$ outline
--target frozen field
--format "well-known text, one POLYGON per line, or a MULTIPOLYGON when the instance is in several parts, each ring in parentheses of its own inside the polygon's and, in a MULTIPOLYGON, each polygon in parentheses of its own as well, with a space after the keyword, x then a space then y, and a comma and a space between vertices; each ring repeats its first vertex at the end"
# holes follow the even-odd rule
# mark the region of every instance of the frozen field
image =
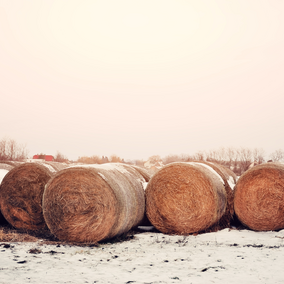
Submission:
POLYGON ((185 237, 179 236, 171 236, 147 231, 135 234, 129 239, 122 242, 110 243, 102 243, 97 246, 89 247, 62 245, 51 245, 43 244, 43 241, 23 243, 4 242, 0 243, 0 283, 4 284, 41 283, 157 283, 234 283, 238 284, 249 283, 284 283, 284 230, 277 232, 257 232, 246 230, 233 230, 225 229, 218 232, 185 237))

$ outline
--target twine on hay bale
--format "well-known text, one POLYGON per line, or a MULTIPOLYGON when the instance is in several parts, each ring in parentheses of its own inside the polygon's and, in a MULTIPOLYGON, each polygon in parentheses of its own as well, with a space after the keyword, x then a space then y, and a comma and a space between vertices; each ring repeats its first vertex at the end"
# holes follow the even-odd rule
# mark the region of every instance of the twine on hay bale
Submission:
POLYGON ((158 171, 151 179, 146 189, 146 213, 151 223, 160 231, 164 233, 171 234, 185 235, 205 231, 220 221, 221 217, 225 214, 227 201, 226 190, 222 178, 210 167, 202 163, 186 163, 181 162, 170 164, 158 171))
POLYGON ((36 163, 25 163, 14 168, 7 173, 3 179, 0 188, 0 205, 1 211, 6 220, 14 227, 18 229, 33 230, 41 230, 47 228, 42 213, 42 197, 45 185, 52 175, 50 171, 45 167, 36 163))
POLYGON ((235 187, 234 202, 234 206, 236 214, 241 223, 250 229, 258 231, 278 230, 284 228, 284 165, 275 163, 266 163, 264 164, 258 165, 246 171, 239 179, 235 187))
POLYGON ((86 243, 95 243, 101 240, 108 239, 125 233, 140 223, 143 218, 145 210, 145 199, 143 185, 145 179, 135 168, 128 165, 116 163, 109 164, 74 167, 68 168, 57 173, 48 183, 45 189, 43 199, 43 214, 47 224, 52 234, 56 236, 59 240, 71 242, 86 243))

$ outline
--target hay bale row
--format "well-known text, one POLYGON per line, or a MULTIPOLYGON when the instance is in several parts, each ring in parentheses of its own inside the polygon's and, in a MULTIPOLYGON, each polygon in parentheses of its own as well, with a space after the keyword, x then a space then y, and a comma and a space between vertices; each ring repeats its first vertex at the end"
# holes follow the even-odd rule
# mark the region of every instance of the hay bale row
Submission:
POLYGON ((233 212, 233 200, 232 189, 228 181, 230 177, 235 181, 235 177, 233 173, 228 174, 229 170, 224 169, 222 166, 210 163, 200 162, 195 162, 187 163, 184 162, 180 163, 173 163, 166 166, 156 173, 151 179, 146 189, 146 213, 149 220, 159 231, 169 234, 173 234, 186 235, 211 229, 218 230, 216 229, 228 226, 233 212))
POLYGON ((72 167, 58 172, 48 183, 44 192, 43 199, 43 215, 50 230, 58 239, 70 242, 93 243, 101 240, 115 237, 127 232, 132 228, 138 225, 143 219, 145 211, 145 201, 143 185, 146 181, 145 177, 149 179, 147 173, 125 164, 104 164, 90 166, 72 167))
POLYGON ((265 163, 254 167, 245 172, 239 179, 235 187, 234 200, 234 208, 238 218, 242 224, 251 229, 258 231, 278 230, 284 228, 284 165, 277 163, 265 163))
POLYGON ((0 187, 0 208, 6 220, 16 228, 31 230, 40 230, 48 228, 58 239, 73 242, 95 242, 120 235, 145 221, 145 195, 146 197, 146 212, 148 224, 152 224, 159 230, 164 233, 185 235, 198 232, 215 230, 230 226, 230 222, 234 213, 233 198, 233 188, 237 178, 232 171, 220 165, 206 162, 192 162, 190 163, 173 163, 160 170, 150 179, 149 173, 138 167, 121 164, 109 164, 88 166, 72 167, 54 173, 55 169, 51 172, 50 167, 36 163, 26 163, 11 170, 5 177, 0 187), (146 192, 144 196, 144 188, 147 183, 146 192))
POLYGON ((150 179, 149 173, 138 167, 121 164, 112 164, 72 167, 58 171, 53 167, 35 163, 25 163, 10 169, 3 179, 0 188, 0 209, 6 220, 15 228, 30 230, 44 230, 48 228, 59 239, 65 241, 91 243, 121 235, 145 221, 145 196, 147 218, 158 230, 164 233, 186 235, 193 233, 218 230, 229 226, 234 212, 242 224, 254 230, 276 230, 284 228, 284 165, 272 163, 264 164, 254 167, 243 174, 236 183, 236 178, 233 172, 217 163, 200 162, 173 163, 161 169, 150 179), (144 189, 148 182, 145 194, 144 189), (233 188, 235 184, 235 190, 233 195, 233 188))
POLYGON ((13 227, 30 231, 40 231, 48 229, 60 240, 74 242, 95 242, 107 238, 111 238, 125 233, 144 220, 145 208, 144 188, 151 176, 142 168, 121 164, 110 164, 74 167, 62 170, 56 174, 55 169, 48 165, 36 162, 34 163, 26 163, 10 170, 3 179, 0 189, 0 208, 4 217, 13 227))

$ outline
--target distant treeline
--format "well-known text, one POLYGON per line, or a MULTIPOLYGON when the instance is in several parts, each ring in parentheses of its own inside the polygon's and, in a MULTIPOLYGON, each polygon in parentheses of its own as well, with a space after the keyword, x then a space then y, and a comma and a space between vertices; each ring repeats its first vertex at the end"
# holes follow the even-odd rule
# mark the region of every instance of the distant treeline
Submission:
MULTIPOLYGON (((227 148, 221 148, 217 150, 205 151, 200 151, 193 155, 184 154, 180 155, 169 155, 162 157, 155 155, 148 158, 147 161, 149 161, 153 164, 157 163, 165 165, 174 162, 185 162, 201 160, 211 162, 215 162, 223 165, 229 168, 238 175, 240 175, 247 170, 251 166, 269 161, 276 162, 284 162, 284 150, 279 149, 270 154, 268 159, 265 161, 265 150, 256 148, 255 149, 245 148, 235 148, 229 147, 227 148)), ((0 142, 0 160, 13 161, 22 161, 28 158, 28 152, 25 145, 18 144, 15 140, 4 138, 0 142)), ((140 159, 129 160, 125 160, 116 155, 109 156, 111 157, 94 155, 89 157, 85 156, 79 157, 76 162, 86 164, 100 164, 112 162, 125 163, 143 166, 146 161, 140 159)), ((70 162, 67 157, 59 152, 56 153, 54 161, 61 162, 70 162)))
MULTIPOLYGON (((266 162, 264 158, 264 150, 255 148, 256 149, 242 148, 221 148, 217 150, 212 150, 208 152, 199 152, 194 155, 169 155, 162 159, 165 165, 166 164, 179 161, 186 161, 184 162, 201 160, 211 162, 215 162, 225 166, 229 168, 238 175, 240 175, 250 167, 250 166, 266 162)), ((279 161, 284 158, 284 153, 282 150, 278 150, 271 154, 270 159, 274 161, 279 161)))
POLYGON ((21 161, 27 158, 28 154, 27 150, 25 145, 21 145, 16 142, 15 140, 11 139, 4 138, 0 140, 0 160, 13 161, 21 161))

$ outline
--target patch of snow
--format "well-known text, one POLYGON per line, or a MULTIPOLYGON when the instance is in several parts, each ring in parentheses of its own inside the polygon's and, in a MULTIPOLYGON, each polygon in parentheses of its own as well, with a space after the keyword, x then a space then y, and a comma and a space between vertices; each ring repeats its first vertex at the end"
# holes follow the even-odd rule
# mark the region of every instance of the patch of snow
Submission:
POLYGON ((91 168, 107 170, 115 170, 119 171, 119 172, 124 174, 125 173, 129 173, 125 167, 123 165, 125 164, 115 163, 106 163, 104 164, 92 164, 74 165, 70 166, 70 168, 74 167, 78 167, 91 168))
POLYGON ((229 179, 227 181, 232 190, 233 190, 235 186, 235 182, 233 177, 231 176, 229 176, 229 179))
POLYGON ((148 183, 149 182, 144 182, 142 183, 144 191, 146 190, 148 183))
POLYGON ((121 173, 126 174, 124 173, 129 173, 127 169, 124 166, 124 164, 118 163, 107 163, 103 164, 100 164, 99 167, 100 168, 107 170, 114 170, 114 169, 120 172, 121 173))
POLYGON ((37 163, 47 168, 50 172, 54 173, 57 172, 51 165, 44 163, 44 160, 38 159, 29 159, 31 160, 27 162, 33 163, 37 163))
POLYGON ((2 181, 5 176, 9 171, 5 169, 0 169, 0 185, 2 181))
POLYGON ((101 173, 97 173, 105 180, 106 180, 106 177, 101 173))
POLYGON ((40 164, 44 166, 49 170, 49 171, 53 173, 57 172, 51 165, 43 163, 40 164))
POLYGON ((206 164, 195 162, 187 162, 188 164, 195 165, 200 165, 208 169, 214 174, 217 176, 220 181, 224 184, 224 180, 223 179, 213 168, 206 164))
POLYGON ((111 283, 135 283, 139 284, 148 283, 193 283, 197 284, 210 283, 255 283, 278 284, 283 283, 284 275, 283 265, 284 259, 284 231, 274 232, 256 232, 248 230, 234 230, 226 229, 213 233, 185 236, 166 235, 161 233, 153 232, 147 228, 143 233, 134 234, 134 238, 120 242, 112 242, 100 243, 94 247, 69 245, 47 245, 41 241, 34 243, 19 243, 7 242, 0 244, 1 254, 0 262, 1 272, 1 283, 9 284, 30 283, 111 283))

